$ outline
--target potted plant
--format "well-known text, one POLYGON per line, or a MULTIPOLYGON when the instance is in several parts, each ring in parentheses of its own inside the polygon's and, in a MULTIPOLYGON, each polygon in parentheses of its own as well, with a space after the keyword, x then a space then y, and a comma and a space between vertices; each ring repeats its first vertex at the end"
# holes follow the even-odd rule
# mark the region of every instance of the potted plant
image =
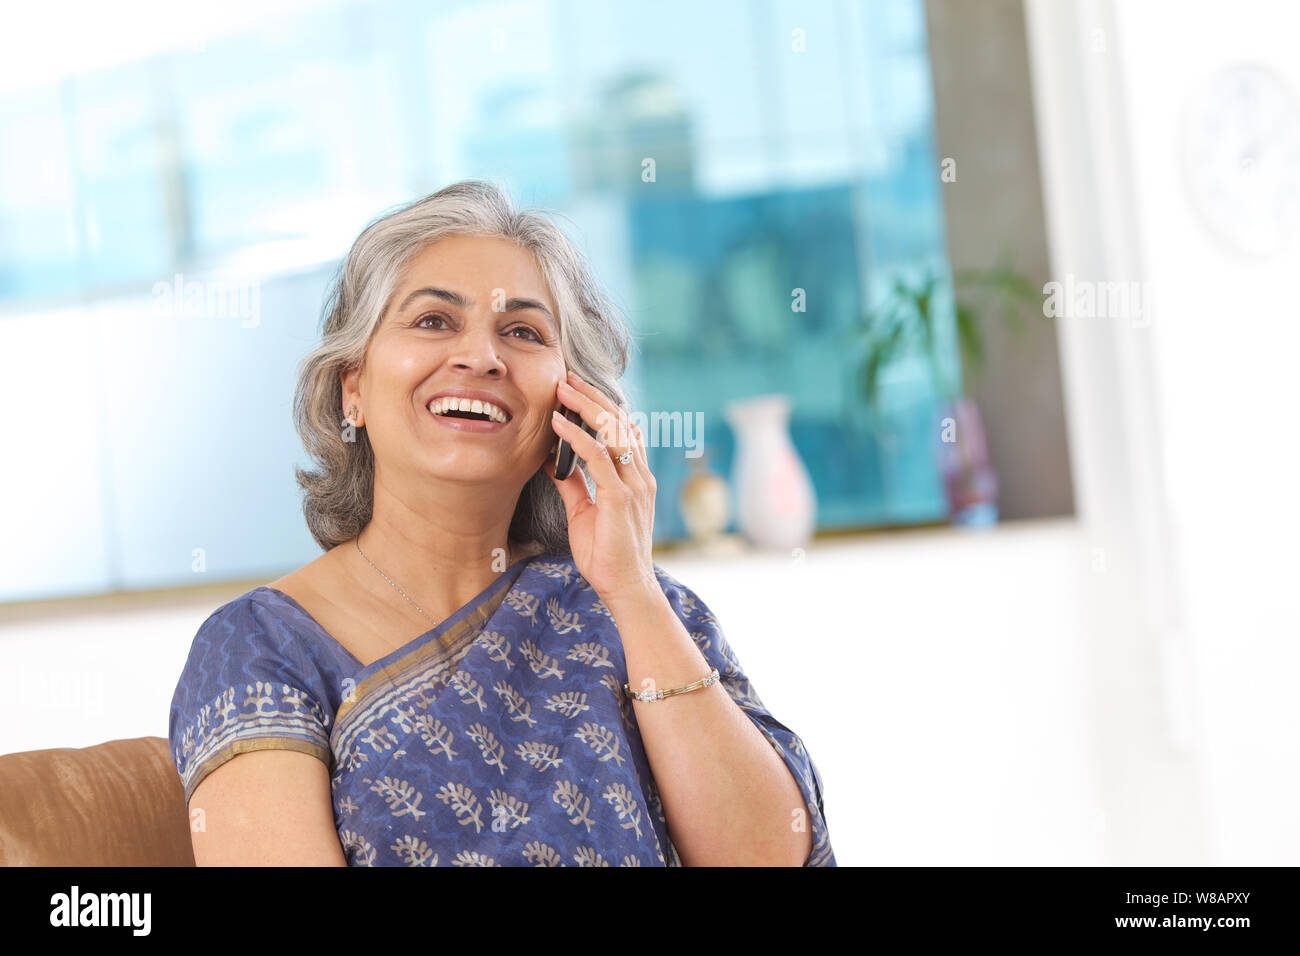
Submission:
POLYGON ((1017 338, 1025 331, 1022 311, 1029 306, 1041 307, 1040 291, 1002 256, 992 268, 958 270, 953 280, 931 269, 916 279, 897 276, 883 299, 850 330, 862 351, 856 382, 878 426, 882 371, 902 357, 921 354, 926 360, 937 403, 936 438, 950 519, 959 524, 995 524, 997 480, 988 460, 981 417, 975 402, 959 386, 960 372, 947 374, 939 340, 939 322, 947 318, 949 300, 945 294, 952 290, 951 305, 963 365, 975 374, 982 370, 986 356, 980 320, 995 309, 1017 338))

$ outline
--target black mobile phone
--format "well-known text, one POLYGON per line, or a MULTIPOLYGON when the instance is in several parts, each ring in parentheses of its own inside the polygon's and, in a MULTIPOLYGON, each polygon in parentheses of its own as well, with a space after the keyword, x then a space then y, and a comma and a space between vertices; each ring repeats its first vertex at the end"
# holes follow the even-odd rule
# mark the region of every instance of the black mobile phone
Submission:
MULTIPOLYGON (((563 481, 569 478, 576 464, 577 456, 570 442, 561 437, 557 446, 554 467, 556 479, 563 481)), ((582 421, 580 412, 575 409, 565 407, 563 411, 565 418, 570 421, 581 425, 584 430, 593 437, 598 437, 597 431, 582 421)))

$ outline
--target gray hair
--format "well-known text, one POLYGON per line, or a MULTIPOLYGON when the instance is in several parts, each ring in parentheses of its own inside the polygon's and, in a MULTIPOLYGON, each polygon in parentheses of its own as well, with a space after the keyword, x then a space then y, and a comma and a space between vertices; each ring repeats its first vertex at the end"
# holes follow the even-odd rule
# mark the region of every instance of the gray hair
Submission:
MULTIPOLYGON (((320 344, 298 364, 293 420, 309 457, 319 466, 314 472, 295 467, 295 478, 304 492, 303 509, 308 528, 320 547, 327 551, 359 534, 372 517, 375 458, 364 426, 355 429, 350 442, 344 439, 341 373, 360 366, 408 261, 431 242, 453 235, 493 236, 512 240, 533 253, 557 308, 561 347, 566 365, 625 410, 629 407, 619 382, 626 368, 630 335, 625 321, 598 286, 583 255, 554 223, 538 212, 516 210, 507 194, 490 182, 475 180, 459 182, 379 216, 360 233, 333 278, 323 309, 320 344)), ((540 468, 523 487, 507 534, 511 545, 537 551, 570 554, 565 505, 549 476, 540 468)), ((590 492, 595 486, 581 458, 578 463, 590 492)))

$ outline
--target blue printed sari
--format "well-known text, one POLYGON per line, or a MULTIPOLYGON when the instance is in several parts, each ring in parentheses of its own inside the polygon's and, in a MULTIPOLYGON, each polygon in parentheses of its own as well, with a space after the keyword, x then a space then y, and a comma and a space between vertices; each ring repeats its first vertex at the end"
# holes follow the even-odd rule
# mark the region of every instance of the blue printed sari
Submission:
MULTIPOLYGON (((238 754, 257 749, 289 749, 315 755, 329 767, 336 829, 348 864, 372 866, 680 866, 631 706, 622 689, 627 676, 621 641, 609 611, 567 555, 543 554, 519 559, 475 599, 432 630, 366 667, 345 650, 290 596, 263 585, 216 610, 199 629, 172 702, 168 737, 187 802, 204 776, 238 754)), ((805 866, 835 866, 823 810, 821 777, 801 739, 766 710, 739 666, 715 618, 698 596, 655 565, 655 572, 674 610, 734 700, 781 756, 804 797, 814 844, 805 866)))

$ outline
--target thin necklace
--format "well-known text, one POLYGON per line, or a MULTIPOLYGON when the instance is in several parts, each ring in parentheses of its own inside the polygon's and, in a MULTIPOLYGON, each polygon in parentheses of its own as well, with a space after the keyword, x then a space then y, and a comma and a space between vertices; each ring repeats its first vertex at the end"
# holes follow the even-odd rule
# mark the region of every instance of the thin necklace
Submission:
POLYGON ((376 566, 361 550, 359 544, 359 534, 354 539, 354 543, 358 552, 376 572, 380 574, 394 589, 423 616, 432 624, 436 627, 438 622, 434 621, 428 614, 413 601, 407 595, 392 579, 376 566))

